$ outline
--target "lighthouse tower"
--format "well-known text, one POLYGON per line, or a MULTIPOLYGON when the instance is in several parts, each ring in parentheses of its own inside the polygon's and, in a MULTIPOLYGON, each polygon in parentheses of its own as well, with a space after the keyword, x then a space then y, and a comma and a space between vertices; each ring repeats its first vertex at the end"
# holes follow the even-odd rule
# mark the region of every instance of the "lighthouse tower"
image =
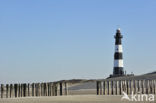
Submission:
POLYGON ((123 64, 123 58, 122 51, 123 53, 122 47, 122 43, 121 39, 124 37, 121 35, 120 28, 118 29, 117 29, 115 37, 114 35, 115 41, 115 48, 114 59, 114 63, 113 76, 112 74, 113 77, 122 76, 124 75, 123 64))

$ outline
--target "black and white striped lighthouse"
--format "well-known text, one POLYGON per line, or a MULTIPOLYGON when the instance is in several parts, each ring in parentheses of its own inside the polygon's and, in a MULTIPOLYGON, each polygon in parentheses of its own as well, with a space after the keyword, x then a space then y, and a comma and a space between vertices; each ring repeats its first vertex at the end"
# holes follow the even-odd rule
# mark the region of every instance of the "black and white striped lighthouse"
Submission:
POLYGON ((124 75, 123 64, 123 56, 122 52, 123 54, 122 45, 122 40, 120 40, 124 37, 121 35, 120 29, 121 28, 117 29, 116 34, 114 37, 115 39, 115 48, 114 59, 114 63, 113 76, 116 76, 114 77, 119 76, 123 76, 124 75))

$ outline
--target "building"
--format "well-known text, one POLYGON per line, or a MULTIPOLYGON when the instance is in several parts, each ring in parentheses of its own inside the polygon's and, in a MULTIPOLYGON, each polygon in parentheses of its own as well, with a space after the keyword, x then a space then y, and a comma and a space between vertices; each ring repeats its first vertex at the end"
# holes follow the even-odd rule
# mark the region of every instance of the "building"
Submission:
POLYGON ((123 52, 122 45, 122 41, 123 35, 122 37, 120 29, 119 27, 116 31, 116 33, 114 37, 115 39, 115 46, 114 61, 113 74, 109 76, 112 77, 127 76, 132 76, 135 74, 129 74, 127 75, 125 71, 124 73, 123 59, 123 52))

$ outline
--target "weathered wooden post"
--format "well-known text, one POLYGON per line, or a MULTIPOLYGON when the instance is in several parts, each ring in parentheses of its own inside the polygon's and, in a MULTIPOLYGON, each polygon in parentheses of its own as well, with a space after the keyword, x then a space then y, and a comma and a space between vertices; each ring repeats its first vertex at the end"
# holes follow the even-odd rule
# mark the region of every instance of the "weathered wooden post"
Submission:
POLYGON ((21 93, 20 92, 21 96, 22 98, 23 96, 23 84, 21 84, 21 89, 20 87, 21 91, 20 89, 21 93))
POLYGON ((102 95, 103 90, 102 86, 103 88, 101 80, 99 84, 100 91, 100 95, 102 95))
POLYGON ((3 98, 4 90, 4 86, 5 85, 1 84, 1 98, 3 98))
POLYGON ((65 84, 65 95, 68 95, 68 82, 63 83, 65 84))
POLYGON ((58 90, 57 83, 55 83, 55 96, 59 95, 58 94, 58 90))
POLYGON ((106 95, 106 84, 104 80, 103 83, 103 95, 106 95))
POLYGON ((28 86, 27 90, 28 88, 28 96, 30 96, 30 84, 28 82, 27 88, 28 86))
POLYGON ((54 81, 52 84, 52 96, 54 96, 54 81))
POLYGON ((51 82, 51 96, 55 96, 53 94, 53 82, 51 82))
POLYGON ((44 96, 47 96, 47 85, 48 84, 44 83, 44 96))
POLYGON ((144 94, 144 89, 142 88, 144 88, 143 84, 143 80, 139 81, 141 82, 140 85, 141 93, 144 94))
POLYGON ((153 84, 151 79, 149 82, 150 94, 153 94, 153 85, 151 84, 153 84))
POLYGON ((108 85, 108 95, 112 94, 111 93, 111 88, 110 90, 111 86, 111 82, 109 81, 107 81, 108 85))
POLYGON ((155 85, 155 80, 153 80, 153 91, 155 95, 156 93, 156 91, 155 88, 156 90, 155 85))
POLYGON ((126 88, 127 92, 126 90, 127 94, 129 94, 129 82, 130 81, 126 80, 126 86, 127 90, 126 88))
POLYGON ((49 83, 47 83, 47 96, 50 96, 50 92, 49 94, 50 88, 49 83))
POLYGON ((8 96, 9 94, 9 86, 10 85, 6 84, 6 98, 10 97, 8 96))
POLYGON ((43 87, 43 83, 41 83, 41 96, 45 95, 44 94, 43 89, 44 91, 43 87))
POLYGON ((154 80, 154 94, 156 94, 156 80, 154 80))
POLYGON ((18 97, 21 97, 21 86, 22 85, 18 84, 18 97))
POLYGON ((130 79, 129 81, 129 93, 130 95, 132 91, 132 87, 131 83, 132 83, 130 79))
POLYGON ((142 93, 140 92, 142 92, 141 89, 142 91, 141 86, 141 80, 138 80, 138 92, 142 93))
POLYGON ((126 81, 125 79, 123 82, 123 91, 126 92, 127 92, 126 81))
POLYGON ((124 89, 124 85, 122 84, 124 84, 122 79, 121 82, 121 95, 124 89))
POLYGON ((39 96, 41 96, 41 83, 37 84, 39 85, 39 96))
POLYGON ((31 86, 32 88, 32 96, 35 96, 34 89, 35 85, 34 87, 34 83, 33 82, 31 86))
POLYGON ((21 84, 21 89, 20 87, 21 90, 21 94, 20 92, 22 98, 23 96, 23 84, 21 84))
POLYGON ((119 81, 119 95, 123 94, 122 93, 122 81, 119 81))
POLYGON ((136 91, 136 84, 134 79, 133 81, 133 92, 135 95, 136 91))
POLYGON ((14 93, 16 99, 18 95, 18 85, 16 84, 14 84, 14 93))
POLYGON ((114 95, 117 95, 117 81, 115 79, 114 84, 114 95))
POLYGON ((145 81, 146 85, 146 94, 149 94, 149 80, 147 80, 145 81))
POLYGON ((111 85, 110 83, 110 92, 111 90, 110 94, 113 95, 114 94, 113 87, 114 86, 113 81, 110 81, 111 85))
POLYGON ((109 89, 109 82, 107 81, 105 81, 105 95, 106 95, 110 94, 108 93, 109 91, 108 87, 109 89))
POLYGON ((151 83, 152 87, 152 94, 154 94, 154 90, 155 92, 154 87, 154 80, 152 80, 152 85, 151 83))
POLYGON ((49 88, 48 86, 49 90, 49 96, 51 96, 51 82, 49 82, 49 88))
POLYGON ((116 95, 120 95, 119 90, 120 92, 119 82, 120 81, 116 81, 116 95))
POLYGON ((59 84, 60 88, 59 86, 60 90, 60 94, 59 92, 60 96, 62 96, 62 82, 60 82, 59 84))
POLYGON ((128 80, 128 93, 131 94, 131 80, 128 80))
POLYGON ((138 93, 138 80, 135 80, 136 92, 134 93, 138 93))
POLYGON ((36 82, 35 85, 35 96, 38 96, 38 86, 36 82))
POLYGON ((13 86, 14 85, 10 84, 10 99, 13 95, 13 86))
POLYGON ((26 97, 26 91, 27 93, 26 88, 26 84, 24 82, 23 87, 23 96, 26 97))
POLYGON ((99 95, 99 81, 95 82, 98 84, 96 84, 97 90, 97 95, 99 95))
POLYGON ((134 81, 130 80, 130 94, 132 94, 133 88, 133 82, 134 81))

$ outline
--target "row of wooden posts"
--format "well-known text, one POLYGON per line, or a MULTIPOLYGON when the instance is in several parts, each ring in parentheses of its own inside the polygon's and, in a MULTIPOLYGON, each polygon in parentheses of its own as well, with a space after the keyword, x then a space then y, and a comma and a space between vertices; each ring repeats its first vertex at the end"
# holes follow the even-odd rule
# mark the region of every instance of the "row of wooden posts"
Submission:
POLYGON ((97 95, 122 95, 123 93, 124 92, 128 94, 132 94, 132 92, 135 94, 139 93, 142 94, 156 94, 156 80, 128 80, 112 81, 107 80, 105 81, 99 81, 95 82, 97 83, 97 95))
POLYGON ((1 84, 0 87, 0 94, 1 98, 11 98, 16 97, 14 98, 19 97, 23 97, 38 96, 56 96, 60 95, 60 96, 64 95, 68 95, 68 83, 66 82, 60 82, 58 83, 52 82, 48 83, 39 83, 25 84, 27 83, 21 84, 5 84, 7 85, 1 84))

